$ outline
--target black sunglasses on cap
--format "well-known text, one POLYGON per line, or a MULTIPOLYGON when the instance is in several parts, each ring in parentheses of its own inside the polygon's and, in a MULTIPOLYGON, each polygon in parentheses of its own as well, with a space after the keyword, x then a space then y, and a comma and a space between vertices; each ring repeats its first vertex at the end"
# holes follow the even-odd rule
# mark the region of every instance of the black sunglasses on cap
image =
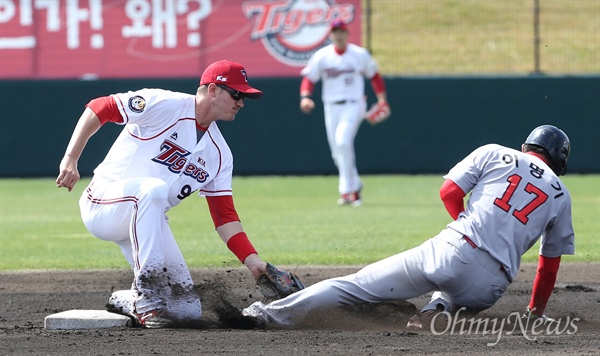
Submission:
POLYGON ((246 98, 246 95, 243 93, 239 91, 233 89, 225 85, 221 84, 216 84, 218 87, 228 92, 232 99, 236 101, 242 99, 242 100, 246 98))

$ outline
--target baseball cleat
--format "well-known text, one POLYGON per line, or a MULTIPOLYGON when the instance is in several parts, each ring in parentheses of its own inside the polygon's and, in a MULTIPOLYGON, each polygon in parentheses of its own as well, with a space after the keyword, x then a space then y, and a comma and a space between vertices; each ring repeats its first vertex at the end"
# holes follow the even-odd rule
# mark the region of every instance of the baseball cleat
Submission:
POLYGON ((266 314, 262 311, 257 308, 255 304, 261 303, 258 305, 262 304, 261 302, 257 302, 242 310, 242 316, 253 319, 256 323, 257 327, 261 327, 264 328, 268 323, 268 318, 266 314))
POLYGON ((174 321, 164 316, 164 313, 160 310, 153 310, 139 314, 135 313, 135 317, 138 325, 144 328, 153 329, 173 327, 174 321))
POLYGON ((135 311, 134 302, 137 296, 137 292, 130 290, 120 290, 112 293, 106 306, 107 311, 127 316, 132 319, 132 326, 136 327, 151 328, 164 328, 172 325, 173 321, 165 317, 160 310, 155 310, 146 312, 139 314, 135 311))
POLYGON ((362 201, 360 197, 360 191, 351 193, 343 194, 342 194, 338 200, 337 204, 341 206, 346 205, 350 205, 356 207, 360 206, 362 205, 362 201))
POLYGON ((107 310, 114 313, 130 316, 134 313, 134 308, 133 304, 136 297, 136 292, 129 290, 120 290, 112 293, 106 306, 107 310))
POLYGON ((408 320, 407 324, 407 328, 423 330, 428 328, 432 330, 432 322, 434 317, 444 311, 444 307, 438 304, 436 309, 432 309, 420 312, 420 313, 415 315, 408 320))
POLYGON ((362 205, 362 200, 359 198, 356 199, 349 204, 354 207, 358 207, 362 205))
POLYGON ((132 290, 120 290, 112 293, 106 306, 107 311, 114 313, 123 315, 128 316, 131 320, 131 326, 136 327, 140 327, 141 325, 137 316, 135 312, 134 303, 136 296, 136 292, 132 290))

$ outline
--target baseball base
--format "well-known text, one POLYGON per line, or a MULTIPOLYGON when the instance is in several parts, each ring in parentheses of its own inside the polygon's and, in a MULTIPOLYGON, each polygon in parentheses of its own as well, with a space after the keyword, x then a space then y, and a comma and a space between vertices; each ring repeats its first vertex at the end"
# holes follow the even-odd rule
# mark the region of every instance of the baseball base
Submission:
POLYGON ((44 328, 51 330, 93 329, 109 328, 116 327, 131 326, 131 319, 126 316, 109 312, 105 310, 81 310, 75 309, 54 314, 47 316, 44 320, 44 328))

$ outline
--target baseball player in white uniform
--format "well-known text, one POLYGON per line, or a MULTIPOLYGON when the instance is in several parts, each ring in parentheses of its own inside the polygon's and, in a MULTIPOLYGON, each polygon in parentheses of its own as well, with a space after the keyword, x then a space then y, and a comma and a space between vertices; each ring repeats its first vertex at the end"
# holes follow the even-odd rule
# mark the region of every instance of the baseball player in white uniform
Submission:
POLYGON ((529 317, 537 316, 545 318, 544 312, 555 282, 562 254, 574 254, 574 234, 571 217, 571 200, 569 192, 557 176, 565 174, 570 148, 569 138, 559 129, 549 124, 533 129, 520 151, 494 144, 485 145, 475 150, 450 170, 440 190, 441 198, 447 210, 454 220, 440 233, 419 246, 367 266, 354 274, 322 281, 287 297, 267 304, 256 302, 243 310, 243 315, 255 318, 262 323, 288 326, 296 324, 310 311, 368 302, 373 303, 414 298, 433 291, 432 301, 407 323, 409 327, 420 328, 431 327, 432 318, 440 312, 451 312, 463 307, 475 312, 491 307, 503 294, 519 270, 521 256, 541 237, 537 275, 534 281, 531 300, 526 312, 529 317), (470 195, 465 209, 463 199, 470 191, 470 195))
POLYGON ((338 169, 339 175, 339 188, 340 197, 337 204, 344 205, 360 206, 362 202, 360 193, 363 186, 358 173, 355 161, 354 140, 366 110, 366 103, 364 93, 364 78, 368 78, 380 103, 387 103, 384 81, 378 73, 378 66, 367 50, 356 45, 348 43, 348 27, 344 22, 337 20, 331 24, 330 38, 333 43, 318 50, 310 59, 301 73, 303 77, 300 88, 301 99, 300 104, 301 111, 307 114, 314 110, 315 104, 311 98, 315 83, 322 79, 322 97, 327 137, 333 160, 338 169))
POLYGON ((206 199, 218 234, 240 261, 246 265, 256 279, 266 270, 266 263, 260 259, 244 231, 234 206, 231 189, 233 164, 232 154, 217 125, 216 120, 232 121, 245 104, 244 98, 259 99, 263 93, 248 85, 246 71, 241 64, 224 60, 211 64, 203 73, 195 96, 159 89, 144 89, 97 98, 89 102, 76 127, 60 165, 60 172, 56 181, 58 187, 66 187, 70 192, 79 179, 77 162, 89 138, 107 121, 125 126, 102 163, 95 169, 93 179, 82 195, 80 201, 81 216, 85 225, 95 237, 117 243, 135 273, 131 290, 114 292, 109 301, 109 306, 133 317, 144 328, 158 328, 167 326, 173 322, 198 320, 201 316, 200 300, 193 290, 193 282, 183 257, 169 226, 166 213, 187 197, 197 192, 206 199))

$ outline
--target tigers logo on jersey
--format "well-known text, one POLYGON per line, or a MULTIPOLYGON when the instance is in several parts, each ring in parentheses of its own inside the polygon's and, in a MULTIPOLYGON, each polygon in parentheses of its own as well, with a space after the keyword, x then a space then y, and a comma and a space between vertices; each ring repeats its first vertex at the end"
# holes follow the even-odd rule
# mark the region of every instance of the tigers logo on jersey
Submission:
MULTIPOLYGON (((165 140, 161 145, 161 153, 152 159, 152 161, 168 167, 169 171, 176 174, 182 173, 187 176, 191 177, 201 183, 205 182, 209 176, 208 172, 193 163, 188 163, 187 157, 192 153, 168 140, 165 140)), ((197 162, 204 165, 204 160, 200 157, 197 162)))
POLYGON ((187 162, 187 156, 191 153, 185 149, 166 139, 161 145, 161 153, 151 160, 155 162, 167 166, 170 171, 174 173, 179 174, 182 170, 187 162))
POLYGON ((146 106, 146 102, 144 98, 138 95, 130 98, 128 104, 130 110, 134 112, 139 113, 143 112, 146 106))

